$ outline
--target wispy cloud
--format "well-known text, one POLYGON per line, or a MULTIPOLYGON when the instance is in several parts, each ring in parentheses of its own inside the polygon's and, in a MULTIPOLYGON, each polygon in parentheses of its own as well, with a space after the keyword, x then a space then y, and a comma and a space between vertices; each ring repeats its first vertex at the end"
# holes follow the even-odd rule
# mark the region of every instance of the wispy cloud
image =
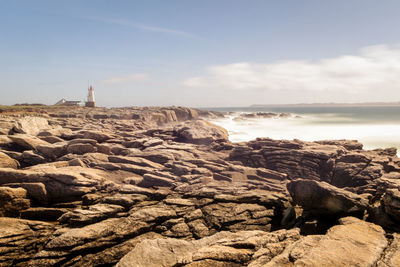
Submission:
POLYGON ((173 29, 160 27, 149 25, 143 24, 133 21, 122 19, 103 18, 97 17, 87 17, 87 19, 113 24, 125 26, 130 27, 136 29, 147 31, 162 33, 166 34, 179 36, 194 39, 202 39, 198 36, 184 31, 173 29))
POLYGON ((148 78, 148 75, 144 73, 134 73, 136 74, 125 75, 127 76, 112 77, 108 79, 102 81, 102 83, 107 84, 119 84, 123 83, 140 81, 145 80, 148 78))
POLYGON ((206 71, 204 75, 189 78, 183 81, 182 84, 189 87, 204 88, 217 88, 243 90, 250 89, 263 89, 269 91, 274 90, 285 91, 324 92, 335 92, 347 94, 357 94, 361 92, 371 92, 382 89, 389 91, 397 92, 400 81, 400 50, 389 47, 385 45, 379 45, 362 48, 356 55, 345 55, 333 58, 328 58, 315 61, 305 61, 294 60, 282 61, 266 64, 260 64, 248 62, 235 63, 231 64, 210 66, 206 71))

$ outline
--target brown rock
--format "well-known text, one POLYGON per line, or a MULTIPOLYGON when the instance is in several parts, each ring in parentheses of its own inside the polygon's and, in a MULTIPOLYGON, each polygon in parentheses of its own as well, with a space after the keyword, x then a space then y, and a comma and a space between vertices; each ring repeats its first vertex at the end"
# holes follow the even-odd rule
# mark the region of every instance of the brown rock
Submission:
POLYGON ((304 237, 286 248, 284 252, 263 266, 374 266, 376 262, 380 259, 382 254, 388 243, 385 237, 385 233, 382 228, 373 224, 362 221, 352 217, 340 218, 340 224, 331 228, 325 236, 312 235, 304 237))
POLYGON ((50 128, 47 119, 40 117, 31 117, 27 116, 17 120, 13 129, 14 132, 24 134, 32 135, 36 135, 42 130, 50 128))
POLYGON ((0 168, 12 168, 16 169, 20 166, 19 162, 13 159, 6 154, 0 152, 0 168))
POLYGON ((10 135, 9 138, 15 143, 27 149, 31 149, 36 150, 36 148, 40 145, 49 145, 49 143, 40 139, 36 137, 24 134, 19 134, 15 135, 10 135))
POLYGON ((356 215, 362 217, 368 206, 368 200, 361 196, 330 185, 328 183, 302 179, 297 179, 287 183, 287 188, 293 199, 294 203, 301 206, 311 214, 318 216, 327 216, 338 217, 348 215, 356 215))
POLYGON ((0 216, 15 217, 19 216, 21 211, 26 209, 30 207, 30 202, 27 198, 27 192, 24 188, 20 188, 0 187, 0 216))
POLYGON ((199 144, 208 145, 215 141, 225 140, 226 142, 228 139, 228 132, 224 129, 211 123, 206 121, 199 120, 194 122, 186 123, 182 126, 178 126, 173 129, 177 137, 184 142, 199 144))
POLYGON ((81 155, 82 154, 88 153, 92 153, 97 151, 95 147, 90 144, 86 144, 78 143, 76 144, 68 145, 67 150, 68 153, 77 154, 81 155))
POLYGON ((103 142, 107 140, 112 138, 111 136, 102 132, 96 131, 87 131, 82 134, 84 134, 83 137, 87 139, 93 139, 99 142, 103 142))

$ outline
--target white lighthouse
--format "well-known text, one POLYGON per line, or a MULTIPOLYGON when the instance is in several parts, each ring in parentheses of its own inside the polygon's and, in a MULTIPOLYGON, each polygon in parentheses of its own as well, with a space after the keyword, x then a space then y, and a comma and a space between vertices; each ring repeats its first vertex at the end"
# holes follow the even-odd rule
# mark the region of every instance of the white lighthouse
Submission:
POLYGON ((96 105, 94 95, 94 90, 91 84, 88 89, 87 103, 86 101, 85 106, 88 107, 96 107, 96 105))

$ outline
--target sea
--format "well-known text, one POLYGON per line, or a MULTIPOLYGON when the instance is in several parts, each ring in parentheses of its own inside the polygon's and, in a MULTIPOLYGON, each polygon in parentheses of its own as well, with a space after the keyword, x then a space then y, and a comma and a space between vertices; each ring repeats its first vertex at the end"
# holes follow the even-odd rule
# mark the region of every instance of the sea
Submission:
POLYGON ((269 107, 236 107, 206 108, 209 110, 229 112, 224 118, 213 119, 210 121, 228 130, 230 141, 235 142, 239 142, 252 140, 258 137, 268 137, 274 139, 284 139, 288 140, 297 139, 308 141, 339 139, 344 139, 357 140, 363 144, 365 149, 370 149, 396 147, 399 155, 400 145, 400 106, 299 106, 273 106, 269 107), (237 118, 244 113, 256 113, 258 112, 290 113, 291 115, 287 117, 259 118, 237 118))

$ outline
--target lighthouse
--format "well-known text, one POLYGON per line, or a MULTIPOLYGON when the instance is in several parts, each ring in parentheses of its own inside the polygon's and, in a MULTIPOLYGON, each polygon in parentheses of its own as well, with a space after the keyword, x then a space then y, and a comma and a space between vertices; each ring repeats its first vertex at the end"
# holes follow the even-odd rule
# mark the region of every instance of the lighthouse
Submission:
POLYGON ((88 89, 88 93, 87 100, 85 104, 86 107, 96 107, 96 105, 94 97, 94 90, 91 84, 88 89))

